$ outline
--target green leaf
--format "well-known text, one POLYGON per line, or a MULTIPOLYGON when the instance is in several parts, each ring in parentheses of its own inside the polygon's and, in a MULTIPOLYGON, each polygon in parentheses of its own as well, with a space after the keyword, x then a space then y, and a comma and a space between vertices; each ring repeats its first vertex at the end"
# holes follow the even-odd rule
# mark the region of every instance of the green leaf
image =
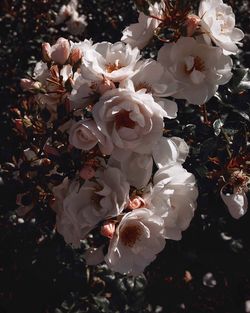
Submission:
POLYGON ((247 89, 250 89, 250 72, 248 68, 238 68, 240 69, 235 69, 233 72, 233 76, 229 83, 229 90, 233 93, 238 93, 247 89))
POLYGON ((222 126, 224 125, 224 122, 220 119, 218 119, 214 121, 213 126, 214 130, 214 134, 217 136, 220 134, 222 126))
POLYGON ((100 312, 104 312, 105 313, 109 311, 109 301, 104 297, 93 296, 93 299, 95 303, 98 307, 100 310, 100 312))

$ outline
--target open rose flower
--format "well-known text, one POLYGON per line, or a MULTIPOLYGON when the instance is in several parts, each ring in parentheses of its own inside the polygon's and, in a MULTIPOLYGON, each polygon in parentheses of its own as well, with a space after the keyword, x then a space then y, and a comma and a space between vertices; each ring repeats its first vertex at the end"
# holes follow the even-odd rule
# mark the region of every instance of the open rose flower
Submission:
POLYGON ((153 152, 153 158, 156 164, 159 169, 165 167, 178 163, 183 164, 189 152, 189 147, 184 140, 178 137, 172 137, 170 138, 162 137, 159 141, 154 147, 153 152))
POLYGON ((201 19, 201 28, 204 33, 204 39, 209 43, 211 43, 211 40, 218 46, 222 48, 225 54, 233 54, 237 53, 238 49, 236 44, 243 39, 244 33, 239 29, 235 27, 235 16, 230 5, 224 4, 222 0, 201 0, 199 8, 199 15, 201 19))
POLYGON ((137 62, 141 57, 140 52, 138 48, 131 48, 130 44, 125 44, 122 42, 117 42, 113 44, 108 42, 101 42, 93 45, 92 49, 87 51, 84 56, 83 61, 82 70, 82 74, 85 79, 94 80, 94 81, 103 79, 103 76, 114 82, 119 82, 133 75, 135 66, 137 62))
POLYGON ((126 173, 127 180, 131 186, 133 186, 139 189, 145 187, 148 183, 151 177, 153 168, 153 159, 151 154, 141 154, 130 151, 125 151, 120 149, 116 149, 109 159, 108 163, 110 166, 114 166, 120 168, 123 173, 126 173))
MULTIPOLYGON (((133 47, 137 47, 140 49, 144 48, 149 42, 153 37, 155 29, 158 27, 161 22, 159 19, 151 17, 146 15, 142 12, 139 13, 138 23, 135 23, 130 25, 123 30, 123 35, 121 39, 122 42, 128 43, 133 47)), ((161 3, 155 2, 154 5, 149 6, 149 11, 150 15, 160 18, 161 18, 162 14, 163 3, 161 3)))
POLYGON ((170 239, 177 240, 181 240, 181 232, 187 229, 193 217, 197 205, 196 200, 198 196, 198 192, 194 176, 183 168, 181 164, 177 163, 178 164, 168 167, 164 167, 158 170, 154 176, 153 180, 154 184, 150 194, 145 197, 146 203, 151 203, 150 207, 153 212, 163 218, 164 222, 164 236, 170 239))
POLYGON ((88 119, 84 120, 81 120, 77 122, 72 125, 69 131, 69 143, 73 146, 79 149, 85 150, 89 150, 93 148, 96 144, 100 144, 100 147, 104 146, 106 143, 104 135, 99 131, 96 124, 94 120, 88 119))
POLYGON ((162 106, 165 110, 168 118, 175 118, 178 110, 177 105, 174 101, 164 98, 164 97, 173 95, 177 90, 178 84, 173 78, 171 74, 158 62, 154 60, 149 59, 144 61, 139 61, 135 69, 135 73, 131 78, 127 79, 120 83, 120 87, 123 88, 133 90, 133 91, 144 90, 148 93, 152 94, 156 102, 162 106))
POLYGON ((159 216, 155 215, 149 210, 145 208, 141 209, 137 209, 125 215, 118 226, 114 235, 110 242, 108 252, 105 258, 107 265, 113 270, 125 274, 133 275, 135 276, 141 274, 148 265, 155 259, 157 254, 165 247, 165 241, 162 235, 163 229, 163 221, 159 216))
POLYGON ((151 153, 153 144, 159 140, 162 135, 163 125, 163 117, 167 115, 160 105, 156 103, 151 95, 141 91, 137 92, 133 92, 129 90, 115 89, 105 93, 95 105, 93 109, 93 116, 98 128, 106 137, 112 148, 107 154, 111 154, 115 148, 122 150, 126 150, 136 152, 142 154, 147 154, 151 153))
POLYGON ((76 10, 78 5, 78 1, 76 0, 71 0, 67 5, 63 5, 60 9, 58 15, 56 17, 56 24, 60 24, 64 22, 65 20, 69 19, 76 10))
POLYGON ((233 218, 238 219, 244 215, 247 211, 248 207, 248 200, 246 195, 244 191, 242 190, 237 190, 235 187, 232 194, 224 191, 226 186, 223 186, 223 187, 220 192, 221 197, 223 201, 227 207, 229 211, 229 212, 233 218))
POLYGON ((210 99, 216 93, 218 86, 226 83, 231 79, 232 75, 231 71, 232 65, 232 61, 230 57, 224 55, 222 49, 198 43, 194 38, 188 37, 182 37, 175 43, 165 44, 159 51, 158 56, 158 60, 173 76, 179 85, 178 90, 174 95, 175 98, 180 99, 186 99, 189 103, 201 105, 210 99))
POLYGON ((116 216, 121 213, 126 206, 129 200, 129 185, 120 170, 115 168, 110 167, 104 170, 98 170, 96 173, 96 181, 92 181, 86 180, 84 184, 81 186, 74 181, 70 184, 69 189, 70 190, 62 201, 62 207, 57 215, 56 226, 58 231, 64 238, 66 242, 71 244, 75 247, 80 247, 80 240, 84 239, 91 230, 101 221, 110 217, 116 216))
POLYGON ((68 28, 68 32, 74 35, 79 35, 83 33, 85 29, 88 24, 86 20, 86 16, 84 15, 79 15, 79 13, 75 10, 74 10, 71 15, 71 17, 66 23, 66 24, 68 28))

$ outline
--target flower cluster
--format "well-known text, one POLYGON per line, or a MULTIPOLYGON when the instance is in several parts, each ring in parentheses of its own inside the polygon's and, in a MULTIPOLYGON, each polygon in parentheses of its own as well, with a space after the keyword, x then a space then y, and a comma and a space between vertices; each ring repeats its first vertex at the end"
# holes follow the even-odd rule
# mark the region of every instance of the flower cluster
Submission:
MULTIPOLYGON (((182 166, 190 150, 183 139, 176 137, 164 137, 164 119, 173 119, 178 115, 177 99, 184 99, 189 103, 200 105, 208 101, 215 93, 219 85, 227 83, 231 77, 232 60, 227 54, 236 52, 236 44, 242 37, 242 32, 234 27, 234 17, 230 8, 221 2, 209 0, 202 0, 200 4, 199 15, 184 13, 178 24, 174 19, 173 14, 177 9, 167 1, 157 2, 149 8, 149 17, 140 12, 139 23, 128 26, 124 31, 121 41, 114 43, 106 42, 94 43, 86 39, 82 42, 73 42, 60 37, 55 44, 43 43, 42 48, 43 61, 36 64, 33 79, 22 79, 21 87, 33 94, 33 100, 41 110, 48 112, 47 125, 64 140, 65 150, 77 153, 77 166, 75 172, 61 175, 61 182, 50 186, 53 197, 49 203, 56 213, 56 229, 64 238, 66 242, 76 248, 80 247, 81 241, 87 238, 90 233, 99 233, 105 240, 102 245, 92 247, 84 254, 88 264, 96 264, 103 261, 113 270, 125 274, 136 275, 142 272, 165 246, 165 239, 180 240, 182 232, 189 226, 194 214, 198 193, 194 176, 182 166), (143 48, 155 34, 159 34, 161 28, 169 27, 168 23, 172 23, 176 26, 174 41, 166 39, 158 54, 157 59, 143 59, 139 48, 143 48)), ((58 156, 58 152, 55 148, 58 137, 51 135, 43 148, 45 155, 52 155, 54 162, 58 156)), ((69 5, 63 7, 61 15, 70 14, 76 9, 69 5)))
POLYGON ((81 35, 84 31, 87 25, 86 16, 84 15, 79 15, 77 8, 78 4, 78 0, 70 0, 70 1, 67 5, 63 5, 56 16, 56 18, 55 23, 58 24, 56 25, 65 23, 67 27, 68 32, 74 35, 81 35))

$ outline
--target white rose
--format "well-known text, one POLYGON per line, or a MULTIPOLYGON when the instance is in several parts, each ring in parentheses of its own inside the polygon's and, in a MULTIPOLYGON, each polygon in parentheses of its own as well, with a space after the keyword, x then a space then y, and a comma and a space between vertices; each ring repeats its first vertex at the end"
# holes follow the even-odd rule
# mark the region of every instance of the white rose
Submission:
POLYGON ((209 100, 216 93, 218 86, 226 83, 231 79, 232 75, 231 71, 232 65, 232 61, 230 57, 224 55, 222 49, 198 43, 194 38, 188 37, 181 37, 176 43, 166 44, 159 50, 158 57, 158 61, 172 74, 174 78, 179 84, 178 92, 173 96, 178 99, 187 99, 190 103, 197 104, 202 104, 209 100))
POLYGON ((93 96, 93 90, 91 82, 87 81, 88 80, 83 79, 81 75, 79 75, 76 79, 74 83, 73 88, 70 95, 69 94, 69 98, 72 108, 76 109, 80 108, 84 108, 89 104, 91 103, 91 96, 93 96))
POLYGON ((137 62, 141 58, 140 52, 138 48, 131 48, 130 44, 125 44, 122 42, 117 42, 113 44, 108 42, 102 42, 96 44, 90 49, 86 52, 83 58, 83 64, 81 68, 83 77, 90 80, 102 80, 104 76, 110 80, 118 82, 129 77, 134 74, 134 68, 137 62))
POLYGON ((222 48, 225 54, 236 54, 238 50, 237 43, 244 38, 244 33, 239 29, 235 27, 235 16, 230 5, 224 4, 222 0, 201 0, 199 8, 199 16, 201 19, 201 29, 205 32, 204 38, 208 43, 212 41, 218 46, 222 48))
POLYGON ((221 197, 223 201, 226 205, 230 213, 233 218, 238 219, 244 215, 247 211, 248 207, 248 200, 246 195, 244 191, 237 191, 236 188, 232 194, 228 193, 224 193, 223 190, 225 186, 224 185, 220 192, 221 197))
POLYGON ((86 16, 84 15, 80 15, 79 17, 79 13, 75 10, 74 10, 71 15, 71 17, 66 23, 66 24, 68 28, 68 32, 74 35, 79 35, 83 33, 85 29, 88 24, 86 20, 86 16))
POLYGON ((68 177, 66 177, 61 184, 57 185, 58 186, 53 187, 52 191, 55 198, 55 200, 52 204, 52 207, 54 211, 58 214, 60 214, 63 210, 63 202, 68 193, 70 184, 68 177))
POLYGON ((155 215, 149 210, 145 208, 137 209, 125 215, 118 226, 114 235, 110 243, 107 255, 105 256, 105 260, 108 266, 113 270, 122 274, 137 275, 141 274, 148 265, 154 260, 156 256, 165 246, 165 241, 162 235, 163 229, 163 221, 160 217, 155 215))
POLYGON ((181 240, 181 232, 187 229, 194 215, 194 212, 196 208, 196 200, 198 196, 198 191, 196 186, 195 177, 184 169, 180 163, 178 163, 172 166, 160 168, 155 174, 153 179, 154 185, 149 195, 145 196, 145 201, 151 204, 152 208, 151 208, 154 213, 161 216, 164 220, 164 226, 165 230, 164 237, 176 240, 181 240))
POLYGON ((63 5, 60 9, 58 15, 56 17, 56 23, 57 25, 63 23, 66 19, 70 18, 70 17, 77 8, 78 4, 78 1, 76 0, 71 0, 67 5, 63 5))
MULTIPOLYGON (((155 18, 150 17, 146 15, 142 12, 139 13, 138 23, 135 23, 130 25, 123 30, 123 35, 121 39, 122 42, 128 43, 133 47, 137 47, 140 49, 144 48, 154 36, 154 32, 161 22, 161 21, 155 18)), ((149 9, 150 15, 155 16, 159 18, 161 18, 163 5, 162 3, 158 3, 156 2, 155 4, 150 6, 149 9)))
POLYGON ((113 166, 120 168, 122 172, 126 174, 127 181, 130 185, 135 187, 138 189, 145 187, 148 183, 151 177, 153 168, 153 160, 151 155, 143 154, 139 154, 134 152, 130 152, 122 150, 118 150, 109 158, 108 165, 113 166))
POLYGON ((184 140, 178 137, 172 137, 170 138, 162 137, 153 148, 153 158, 158 168, 166 167, 170 165, 172 165, 178 162, 182 164, 185 160, 189 152, 189 147, 184 140))
POLYGON ((176 93, 178 85, 173 78, 162 65, 158 62, 154 60, 149 59, 144 61, 139 61, 135 69, 135 73, 131 78, 127 79, 120 83, 120 87, 131 90, 136 91, 143 89, 148 93, 152 94, 156 102, 161 105, 166 112, 168 118, 176 118, 178 109, 176 102, 163 98, 164 97, 172 95, 176 93))
MULTIPOLYGON (((113 147, 113 149, 118 148, 124 151, 124 149, 142 154, 147 154, 151 153, 153 144, 159 140, 162 135, 163 127, 163 117, 167 115, 160 105, 155 102, 152 96, 141 91, 137 92, 133 92, 129 90, 115 89, 105 93, 95 105, 93 109, 93 117, 99 129, 106 137, 113 147)), ((108 154, 112 154, 111 148, 108 154)))
POLYGON ((81 187, 79 183, 73 182, 70 187, 70 191, 64 199, 63 202, 63 210, 57 216, 56 226, 58 231, 64 238, 66 242, 71 244, 75 247, 80 247, 80 240, 84 239, 91 230, 101 221, 108 218, 119 215, 126 206, 129 200, 129 186, 120 169, 110 167, 104 170, 98 170, 96 173, 96 182, 87 180, 81 187))
POLYGON ((96 144, 100 143, 100 145, 105 145, 105 139, 103 135, 98 129, 94 120, 88 119, 90 120, 81 120, 77 122, 72 125, 69 131, 69 143, 73 146, 79 149, 85 150, 89 150, 93 148, 96 144))

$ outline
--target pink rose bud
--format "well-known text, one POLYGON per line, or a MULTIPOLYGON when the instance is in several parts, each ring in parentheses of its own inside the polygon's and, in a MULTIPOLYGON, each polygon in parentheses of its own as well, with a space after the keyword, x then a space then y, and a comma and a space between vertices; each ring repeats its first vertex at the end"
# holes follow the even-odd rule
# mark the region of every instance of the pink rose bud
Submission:
POLYGON ((187 36, 193 36, 193 35, 196 31, 200 23, 200 18, 198 16, 194 15, 189 15, 187 18, 186 22, 187 30, 186 28, 187 32, 187 36))
POLYGON ((22 89, 26 91, 31 91, 40 89, 42 85, 40 82, 37 82, 30 79, 23 78, 22 80, 21 78, 20 84, 22 89))
POLYGON ((49 43, 45 42, 43 43, 42 44, 42 53, 43 59, 46 63, 47 62, 51 61, 51 47, 49 43))
POLYGON ((112 239, 113 235, 115 231, 115 223, 113 222, 106 222, 101 228, 101 235, 110 239, 112 239))
POLYGON ((51 47, 51 59, 56 63, 63 65, 68 60, 70 53, 70 45, 68 40, 64 38, 59 38, 56 43, 56 44, 51 47))
POLYGON ((88 166, 85 166, 81 169, 79 174, 82 179, 87 180, 88 180, 94 177, 95 175, 95 171, 92 167, 87 165, 88 166))
POLYGON ((70 62, 72 65, 78 62, 82 57, 82 51, 78 48, 74 48, 71 50, 70 57, 70 62))
POLYGON ((113 89, 115 89, 116 88, 114 83, 110 80, 104 77, 103 81, 99 84, 97 89, 98 89, 97 91, 102 95, 107 91, 113 89))
POLYGON ((140 198, 142 197, 136 196, 135 197, 129 200, 128 208, 132 210, 140 208, 144 206, 145 204, 145 203, 144 199, 140 198))

